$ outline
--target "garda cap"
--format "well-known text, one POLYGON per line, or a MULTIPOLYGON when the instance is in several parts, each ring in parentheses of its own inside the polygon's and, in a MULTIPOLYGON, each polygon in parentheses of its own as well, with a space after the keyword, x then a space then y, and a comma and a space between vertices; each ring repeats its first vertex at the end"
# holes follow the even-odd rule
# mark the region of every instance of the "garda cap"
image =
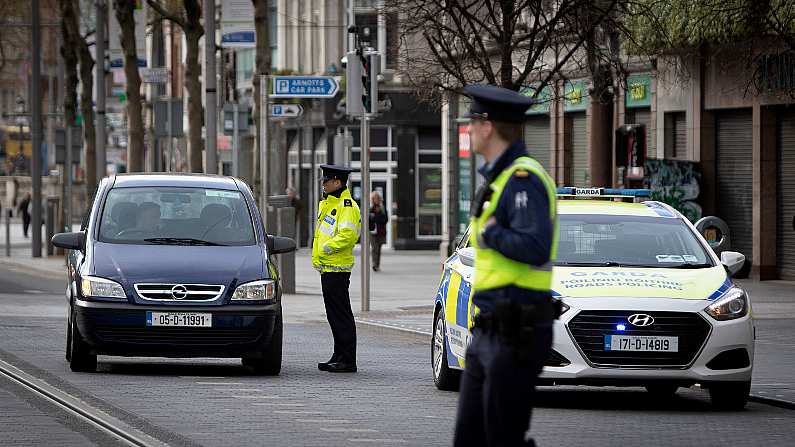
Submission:
POLYGON ((515 91, 492 85, 476 84, 472 84, 465 87, 464 91, 472 100, 468 117, 508 123, 523 123, 526 119, 526 111, 534 104, 534 100, 515 91))
POLYGON ((320 166, 323 174, 322 179, 323 182, 333 179, 340 179, 343 183, 347 181, 349 175, 354 169, 338 165, 326 164, 321 164, 320 166))

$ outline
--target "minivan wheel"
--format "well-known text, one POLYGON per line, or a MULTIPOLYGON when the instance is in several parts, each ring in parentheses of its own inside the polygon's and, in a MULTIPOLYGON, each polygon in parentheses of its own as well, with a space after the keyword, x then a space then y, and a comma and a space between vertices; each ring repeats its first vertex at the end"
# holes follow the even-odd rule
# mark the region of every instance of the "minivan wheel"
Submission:
POLYGON ((749 399, 751 383, 749 380, 742 382, 722 382, 714 383, 709 385, 709 393, 713 407, 718 410, 731 411, 738 411, 744 409, 749 399))
POLYGON ((79 331, 72 315, 69 320, 69 332, 67 337, 69 344, 69 361, 70 369, 74 372, 95 372, 97 365, 97 356, 90 353, 90 348, 83 338, 79 331))
POLYGON ((276 319, 274 330, 271 339, 263 349, 260 357, 242 357, 242 364, 253 369, 256 374, 275 376, 279 375, 281 369, 282 357, 283 333, 283 324, 281 314, 276 319))
POLYGON ((437 389, 445 391, 455 391, 459 389, 460 375, 460 371, 454 370, 448 366, 448 362, 445 335, 445 322, 443 309, 437 313, 434 322, 434 330, 431 342, 431 355, 434 383, 437 389))

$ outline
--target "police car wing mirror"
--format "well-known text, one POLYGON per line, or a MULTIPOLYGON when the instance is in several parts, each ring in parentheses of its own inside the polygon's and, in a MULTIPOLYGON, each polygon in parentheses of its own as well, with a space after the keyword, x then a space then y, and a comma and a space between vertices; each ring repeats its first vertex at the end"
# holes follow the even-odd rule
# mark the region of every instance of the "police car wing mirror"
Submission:
POLYGON ((745 257, 742 253, 730 251, 723 251, 720 255, 721 263, 725 266, 728 271, 730 275, 736 274, 743 266, 745 262, 745 257))
POLYGON ((296 243, 293 239, 285 237, 273 236, 269 235, 268 237, 271 241, 269 248, 270 254, 280 254, 292 252, 296 250, 296 243))
POLYGON ((54 235, 51 240, 54 246, 65 249, 83 251, 85 248, 85 233, 81 232, 72 232, 68 233, 59 233, 54 235))
POLYGON ((466 266, 470 267, 474 267, 475 251, 474 247, 466 247, 458 250, 457 253, 462 263, 466 266))

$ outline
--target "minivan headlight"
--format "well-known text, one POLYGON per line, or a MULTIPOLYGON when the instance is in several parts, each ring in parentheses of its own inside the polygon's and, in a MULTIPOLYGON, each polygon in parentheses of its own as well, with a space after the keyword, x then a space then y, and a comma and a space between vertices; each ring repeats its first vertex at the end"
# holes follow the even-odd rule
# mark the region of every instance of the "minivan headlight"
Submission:
POLYGON ((89 276, 85 276, 81 278, 81 292, 84 297, 101 297, 126 299, 126 295, 122 286, 117 282, 104 278, 89 276))
POLYGON ((242 284, 236 288, 231 299, 235 301, 275 301, 276 295, 276 285, 274 280, 260 280, 242 284))
POLYGON ((749 302, 746 294, 744 290, 735 286, 730 289, 714 302, 704 309, 710 316, 719 321, 731 320, 743 317, 748 314, 749 302))

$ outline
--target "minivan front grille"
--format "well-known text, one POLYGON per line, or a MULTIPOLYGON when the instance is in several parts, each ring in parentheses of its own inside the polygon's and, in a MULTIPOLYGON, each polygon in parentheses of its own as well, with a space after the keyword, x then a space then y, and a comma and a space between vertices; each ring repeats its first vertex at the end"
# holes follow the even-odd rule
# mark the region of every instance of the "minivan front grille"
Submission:
POLYGON ((141 283, 134 286, 136 291, 141 298, 145 300, 156 301, 211 301, 216 299, 222 295, 225 288, 223 285, 185 284, 146 283, 141 283))

